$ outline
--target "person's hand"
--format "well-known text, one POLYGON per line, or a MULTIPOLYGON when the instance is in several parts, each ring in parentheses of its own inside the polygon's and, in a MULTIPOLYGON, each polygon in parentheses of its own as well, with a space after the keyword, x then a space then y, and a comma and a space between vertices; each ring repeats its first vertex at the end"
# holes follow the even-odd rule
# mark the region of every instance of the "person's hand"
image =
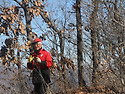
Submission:
POLYGON ((31 54, 28 60, 31 64, 34 58, 31 54))
POLYGON ((36 62, 41 63, 41 59, 38 57, 36 57, 36 62))

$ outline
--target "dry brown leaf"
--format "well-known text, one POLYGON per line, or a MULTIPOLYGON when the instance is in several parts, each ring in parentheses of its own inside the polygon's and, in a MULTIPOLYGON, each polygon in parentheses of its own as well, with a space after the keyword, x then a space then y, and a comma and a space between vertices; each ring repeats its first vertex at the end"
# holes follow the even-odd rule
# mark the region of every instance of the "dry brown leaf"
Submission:
POLYGON ((11 25, 9 27, 9 31, 13 31, 13 29, 11 25))
POLYGON ((38 18, 39 16, 39 12, 36 12, 35 14, 38 18))
POLYGON ((0 16, 5 20, 7 20, 7 16, 3 14, 0 16))
POLYGON ((9 9, 13 12, 15 12, 15 8, 18 6, 13 6, 9 9))
POLYGON ((34 9, 30 7, 29 10, 33 15, 35 13, 34 9))
POLYGON ((40 9, 37 9, 36 12, 40 13, 40 9))
POLYGON ((15 64, 17 64, 17 60, 15 56, 13 62, 15 64))
POLYGON ((34 1, 34 2, 37 7, 37 1, 34 1))
POLYGON ((54 61, 53 66, 56 70, 57 66, 57 65, 54 61))
POLYGON ((32 44, 31 43, 31 41, 28 41, 28 45, 32 44))
POLYGON ((51 22, 48 22, 48 25, 51 25, 51 22))
POLYGON ((32 35, 32 32, 30 32, 30 35, 32 35))
POLYGON ((48 17, 49 13, 48 12, 44 12, 45 17, 48 17))
POLYGON ((25 29, 21 29, 21 33, 25 35, 26 33, 25 29))
POLYGON ((6 62, 4 66, 7 66, 9 64, 7 63, 6 62))
POLYGON ((105 65, 101 62, 100 64, 103 66, 105 65))
POLYGON ((29 2, 29 0, 24 0, 24 2, 28 4, 29 2))
POLYGON ((7 19, 10 21, 11 19, 11 17, 9 15, 7 19))
POLYGON ((31 47, 28 46, 25 46, 25 50, 26 50, 31 47))
POLYGON ((6 31, 4 27, 0 27, 0 31, 4 33, 6 32, 4 31, 6 31))
POLYGON ((23 11, 21 10, 18 11, 21 13, 23 13, 23 11))
POLYGON ((15 36, 17 31, 15 28, 14 31, 15 36))
POLYGON ((67 68, 70 69, 71 68, 69 63, 67 63, 67 68))
POLYGON ((16 44, 17 48, 19 48, 20 43, 18 41, 16 44))
POLYGON ((65 30, 62 30, 62 34, 65 34, 65 30))
POLYGON ((25 47, 22 43, 21 47, 24 49, 25 49, 25 47))

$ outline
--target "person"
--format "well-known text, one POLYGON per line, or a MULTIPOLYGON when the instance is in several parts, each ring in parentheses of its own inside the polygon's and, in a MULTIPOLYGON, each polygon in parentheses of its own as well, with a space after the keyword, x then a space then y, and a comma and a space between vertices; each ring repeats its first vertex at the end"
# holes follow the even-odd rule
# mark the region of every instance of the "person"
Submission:
POLYGON ((43 49, 42 46, 42 40, 38 38, 37 38, 33 41, 32 46, 33 44, 34 53, 30 56, 28 61, 27 64, 27 69, 28 67, 31 71, 32 69, 32 82, 34 86, 34 91, 38 94, 44 94, 42 89, 43 87, 42 82, 43 84, 42 79, 43 76, 43 78, 44 80, 47 84, 51 82, 50 79, 50 68, 52 65, 52 61, 50 53, 43 49), (42 74, 42 78, 41 75, 41 73, 42 74))

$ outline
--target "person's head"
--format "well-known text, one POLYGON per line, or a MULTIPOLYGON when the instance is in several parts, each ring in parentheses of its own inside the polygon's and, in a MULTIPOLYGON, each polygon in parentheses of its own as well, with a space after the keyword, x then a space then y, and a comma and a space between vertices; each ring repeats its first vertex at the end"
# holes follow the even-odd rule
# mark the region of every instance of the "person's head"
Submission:
POLYGON ((33 45, 35 50, 39 50, 42 46, 42 40, 38 38, 36 38, 35 40, 34 38, 33 45))

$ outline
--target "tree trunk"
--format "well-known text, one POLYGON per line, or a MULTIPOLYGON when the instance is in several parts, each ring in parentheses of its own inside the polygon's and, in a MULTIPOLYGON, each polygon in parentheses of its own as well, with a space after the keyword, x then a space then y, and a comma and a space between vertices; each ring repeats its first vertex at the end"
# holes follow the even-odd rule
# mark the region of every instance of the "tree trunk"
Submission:
POLYGON ((24 85, 25 87, 23 80, 21 67, 20 54, 19 50, 18 48, 17 55, 17 60, 18 72, 19 85, 20 87, 19 86, 20 90, 20 94, 27 94, 25 92, 24 85))
MULTIPOLYGON (((30 34, 30 32, 32 32, 31 28, 31 24, 32 18, 30 14, 29 7, 29 3, 26 4, 25 2, 23 8, 24 11, 26 24, 26 28, 27 36, 27 40, 31 41, 32 43, 33 40, 30 34)), ((29 48, 30 52, 31 54, 33 51, 33 47, 29 48)))
POLYGON ((97 23, 97 19, 98 5, 99 1, 97 0, 93 0, 93 3, 92 1, 94 8, 94 9, 91 15, 90 14, 90 19, 91 33, 91 39, 92 51, 92 55, 93 67, 92 80, 93 85, 96 86, 97 84, 97 77, 96 72, 97 74, 98 63, 97 65, 98 61, 98 58, 97 53, 98 55, 97 50, 97 44, 96 40, 97 36, 96 38, 97 34, 96 30, 97 31, 96 27, 97 23))
POLYGON ((81 6, 81 0, 76 0, 76 22, 77 26, 76 24, 77 30, 77 55, 78 69, 78 77, 79 85, 80 87, 85 86, 86 86, 86 83, 84 79, 83 63, 83 45, 82 36, 83 38, 82 34, 82 30, 81 17, 81 13, 80 6, 81 8, 80 4, 81 6))
POLYGON ((32 32, 31 28, 31 24, 32 18, 29 11, 29 4, 25 4, 25 7, 23 7, 25 15, 26 25, 27 38, 28 40, 32 41, 32 37, 30 36, 30 32, 32 32))

